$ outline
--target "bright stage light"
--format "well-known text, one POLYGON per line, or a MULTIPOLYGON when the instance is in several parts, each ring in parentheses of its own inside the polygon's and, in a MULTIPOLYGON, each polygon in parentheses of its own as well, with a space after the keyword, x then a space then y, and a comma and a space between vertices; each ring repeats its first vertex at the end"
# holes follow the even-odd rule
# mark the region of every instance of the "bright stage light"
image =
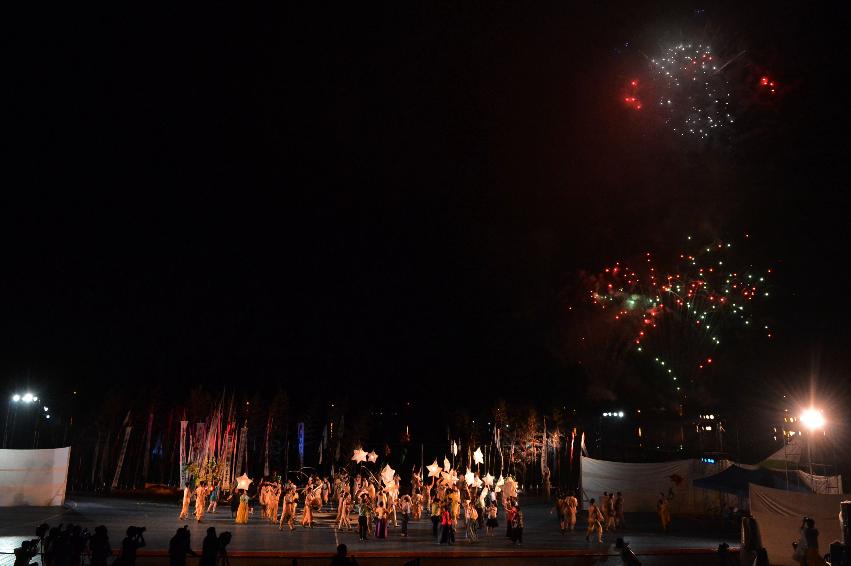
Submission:
POLYGON ((801 415, 800 420, 809 430, 814 430, 822 428, 825 424, 825 419, 821 411, 813 408, 805 410, 801 415))
POLYGON ((33 394, 31 393, 26 393, 22 396, 21 400, 26 403, 28 403, 33 402, 34 398, 33 394))
POLYGON ((21 396, 18 394, 14 394, 12 397, 12 401, 14 402, 18 402, 21 400, 21 396))

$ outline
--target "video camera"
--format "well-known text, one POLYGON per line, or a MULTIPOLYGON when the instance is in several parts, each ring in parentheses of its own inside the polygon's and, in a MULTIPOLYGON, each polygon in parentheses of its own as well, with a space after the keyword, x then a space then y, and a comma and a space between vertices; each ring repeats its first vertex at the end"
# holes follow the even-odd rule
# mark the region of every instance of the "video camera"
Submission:
POLYGON ((127 536, 131 538, 137 538, 141 536, 146 531, 146 527, 129 526, 127 529, 127 536))
POLYGON ((35 557, 39 552, 39 539, 23 540, 21 546, 14 550, 15 559, 15 563, 29 563, 29 560, 35 557))

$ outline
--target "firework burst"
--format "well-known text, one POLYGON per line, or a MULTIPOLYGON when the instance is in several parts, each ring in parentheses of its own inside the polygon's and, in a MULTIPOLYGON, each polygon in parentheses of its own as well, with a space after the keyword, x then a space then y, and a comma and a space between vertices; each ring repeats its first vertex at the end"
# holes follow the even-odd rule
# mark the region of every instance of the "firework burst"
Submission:
POLYGON ((766 324, 757 324, 752 311, 753 301, 768 297, 767 281, 772 269, 759 269, 742 260, 732 242, 717 241, 688 252, 680 252, 668 268, 658 266, 654 255, 648 252, 636 263, 617 262, 589 280, 588 296, 602 317, 623 336, 631 351, 651 360, 673 389, 683 395, 697 383, 702 373, 712 367, 716 353, 724 340, 736 328, 760 330, 766 338, 772 338, 772 331, 766 324))

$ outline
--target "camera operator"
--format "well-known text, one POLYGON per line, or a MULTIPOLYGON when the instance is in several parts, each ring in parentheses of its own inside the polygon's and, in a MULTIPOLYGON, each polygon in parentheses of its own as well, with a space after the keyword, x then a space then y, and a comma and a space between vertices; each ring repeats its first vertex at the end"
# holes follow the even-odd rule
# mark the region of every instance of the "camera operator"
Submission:
POLYGON ((30 566, 30 560, 38 554, 38 549, 39 539, 34 539, 32 540, 28 540, 22 541, 21 546, 15 549, 14 550, 15 559, 14 566, 30 566))
POLYGON ((175 535, 169 542, 169 562, 170 566, 186 566, 186 555, 199 556, 191 548, 191 534, 187 524, 183 527, 178 529, 175 535))
POLYGON ((90 533, 85 529, 78 525, 74 525, 70 530, 69 553, 69 564, 74 565, 82 563, 82 556, 87 549, 90 537, 90 533))
POLYGON ((819 532, 815 527, 815 523, 814 519, 808 517, 804 517, 800 528, 801 536, 799 542, 793 542, 794 553, 793 558, 803 566, 824 566, 824 561, 820 556, 818 545, 818 538, 819 532))
POLYGON ((141 527, 129 526, 126 531, 126 536, 122 542, 122 546, 121 555, 116 562, 122 566, 135 566, 136 556, 136 551, 146 545, 143 535, 145 531, 145 527, 141 527))
POLYGON ((103 524, 95 528, 94 532, 89 541, 89 545, 91 556, 91 566, 106 566, 108 558, 112 556, 112 550, 108 536, 107 529, 103 524))

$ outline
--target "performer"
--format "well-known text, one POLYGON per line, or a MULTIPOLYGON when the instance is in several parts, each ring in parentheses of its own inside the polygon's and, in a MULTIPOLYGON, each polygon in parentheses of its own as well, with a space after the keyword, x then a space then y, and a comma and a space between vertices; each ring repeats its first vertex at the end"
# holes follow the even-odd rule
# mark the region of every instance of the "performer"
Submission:
POLYGON ((383 501, 379 501, 376 509, 375 510, 375 537, 379 539, 386 539, 388 530, 388 519, 387 517, 388 513, 383 501))
POLYGON ((487 520, 486 524, 487 528, 487 536, 493 536, 494 531, 498 526, 498 522, 497 518, 498 514, 498 508, 496 502, 491 502, 487 509, 487 520))
POLYGON ((523 514, 519 507, 519 502, 514 502, 514 512, 512 518, 512 541, 515 545, 522 544, 522 536, 524 528, 525 527, 523 514))
POLYGON ((265 518, 269 518, 270 515, 269 510, 269 504, 268 500, 269 496, 269 485, 266 481, 266 478, 263 478, 258 488, 258 500, 260 505, 262 517, 265 518))
POLYGON ((589 541, 590 535, 596 531, 597 533, 598 543, 602 543, 603 528, 601 522, 603 515, 596 504, 594 499, 592 498, 589 503, 588 518, 588 527, 586 533, 586 541, 589 541))
POLYGON ((308 491, 306 491, 301 525, 305 527, 313 528, 313 510, 312 508, 314 504, 314 492, 310 490, 310 484, 308 484, 308 491))
POLYGON ((625 529, 625 520, 624 503, 621 491, 617 493, 614 504, 615 515, 616 519, 616 527, 621 529, 625 529))
POLYGON ((390 487, 389 494, 388 513, 392 513, 393 519, 394 527, 398 527, 397 508, 399 500, 401 480, 399 474, 394 474, 393 483, 390 487))
POLYGON ((441 506, 439 500, 435 498, 431 500, 430 513, 430 517, 432 524, 432 529, 433 537, 438 538, 438 527, 440 523, 441 515, 441 506))
POLYGON ((477 540, 478 513, 471 500, 468 499, 465 503, 465 518, 466 530, 465 537, 472 542, 478 541, 477 540))
POLYGON ((206 481, 201 481, 199 486, 195 489, 195 511, 196 521, 200 523, 203 521, 206 504, 206 498, 208 491, 206 481))
POLYGON ((278 522, 278 510, 281 494, 281 485, 276 479, 272 484, 270 496, 270 518, 272 523, 278 522))
POLYGON ((567 502, 567 497, 563 494, 560 491, 557 495, 555 507, 557 513, 559 524, 560 531, 563 536, 566 531, 567 502))
POLYGON ((615 516, 614 492, 609 493, 608 497, 605 502, 606 508, 606 531, 609 532, 614 531, 616 519, 615 516))
POLYGON ((344 513, 348 513, 350 511, 344 507, 346 507, 346 501, 351 499, 348 490, 348 485, 344 485, 338 481, 336 489, 336 493, 338 501, 337 512, 334 522, 342 528, 344 513))
POLYGON ((368 515, 369 513, 368 498, 366 494, 361 494, 357 507, 358 517, 358 523, 359 539, 362 543, 367 540, 368 526, 368 515))
POLYGON ((352 503, 351 496, 347 495, 345 499, 341 501, 339 511, 338 530, 351 530, 352 528, 349 515, 352 503))
POLYGON ((413 497, 412 514, 413 520, 417 521, 421 518, 422 514, 423 499, 423 495, 422 491, 418 491, 413 497))
POLYGON ((230 500, 231 517, 235 518, 237 513, 240 502, 240 494, 238 490, 235 485, 231 493, 230 500))
POLYGON ((214 513, 216 512, 217 506, 218 501, 221 489, 219 484, 216 480, 213 485, 212 489, 210 493, 210 502, 208 507, 207 512, 214 513))
POLYGON ((295 530, 294 525, 295 516, 298 497, 294 488, 288 490, 284 498, 284 505, 279 524, 279 530, 282 530, 285 523, 287 524, 291 532, 295 530))
POLYGON ((669 526, 671 521, 670 513, 666 496, 660 492, 660 498, 657 502, 657 513, 659 517, 661 527, 663 532, 667 532, 669 526))
POLYGON ((239 490, 239 504, 235 519, 235 524, 247 524, 249 516, 249 498, 245 490, 239 490))
POLYGON ((402 497, 401 504, 402 521, 401 536, 403 537, 407 537, 408 528, 408 524, 411 513, 412 508, 411 497, 407 494, 402 497))
POLYGON ((183 490, 183 494, 182 507, 179 517, 180 520, 184 520, 188 518, 189 507, 191 501, 192 491, 190 487, 190 483, 186 482, 183 490))
POLYGON ((456 487, 452 489, 452 490, 449 496, 451 503, 451 508, 453 528, 457 528, 458 520, 459 519, 461 506, 460 505, 460 494, 459 489, 456 487))
POLYGON ((607 503, 609 496, 608 492, 604 491, 602 496, 599 501, 598 505, 598 509, 601 514, 601 522, 605 531, 605 526, 608 520, 608 503, 607 503))
POLYGON ((577 516, 578 502, 577 498, 572 494, 567 497, 567 524, 570 531, 574 531, 577 516))
POLYGON ((321 499, 320 512, 324 506, 324 505, 328 504, 330 492, 330 484, 328 478, 324 477, 322 481, 321 492, 321 499))
POLYGON ((454 542, 454 537, 452 531, 452 520, 450 512, 450 505, 447 504, 443 506, 440 517, 440 535, 439 544, 447 544, 452 545, 454 542))

